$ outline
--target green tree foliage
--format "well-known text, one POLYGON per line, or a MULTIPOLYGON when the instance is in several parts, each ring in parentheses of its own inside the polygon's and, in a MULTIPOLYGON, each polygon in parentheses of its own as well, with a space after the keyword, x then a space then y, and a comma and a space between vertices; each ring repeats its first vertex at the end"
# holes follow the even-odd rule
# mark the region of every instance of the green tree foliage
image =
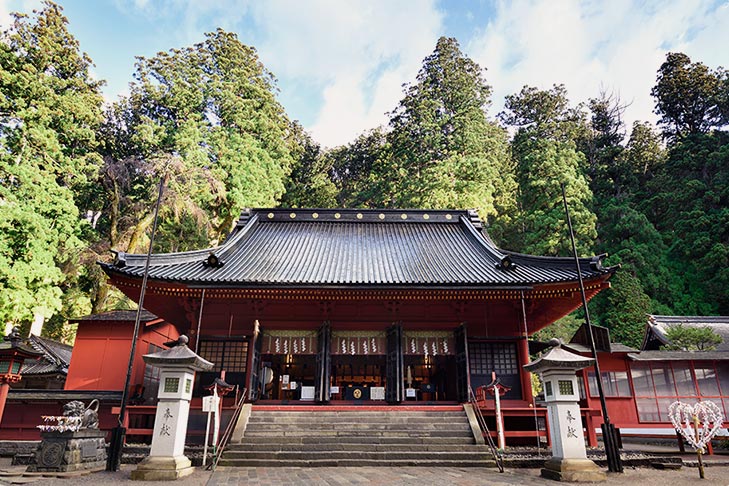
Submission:
POLYGON ((729 122, 727 115, 727 93, 729 89, 728 73, 721 68, 713 71, 701 62, 694 63, 685 53, 669 53, 658 71, 657 82, 651 93, 656 99, 655 113, 661 117, 659 123, 664 127, 664 134, 668 137, 680 137, 688 134, 707 133, 713 128, 721 127, 729 122))
POLYGON ((80 217, 76 202, 86 190, 98 168, 100 158, 95 151, 97 130, 102 118, 100 84, 90 77, 91 60, 79 50, 79 44, 67 29, 68 22, 58 5, 48 2, 32 18, 15 14, 13 23, 0 40, 0 184, 0 322, 25 325, 37 318, 49 318, 62 309, 87 309, 88 297, 74 290, 79 274, 77 263, 88 226, 80 217))
POLYGON ((714 331, 711 327, 707 326, 696 327, 690 326, 685 326, 681 324, 677 324, 668 327, 666 331, 666 336, 670 343, 661 347, 661 349, 674 350, 699 351, 708 351, 715 350, 717 345, 722 344, 722 337, 714 331))
POLYGON ((717 131, 709 134, 690 134, 676 141, 670 148, 670 155, 663 169, 651 184, 656 194, 651 201, 658 228, 668 243, 672 272, 680 277, 682 300, 677 302, 676 310, 681 313, 703 315, 709 313, 729 313, 729 208, 729 134, 717 131))
MULTIPOLYGON (((130 94, 109 109, 103 131, 105 162, 101 175, 99 189, 107 198, 94 197, 88 202, 100 216, 98 226, 102 238, 96 249, 102 257, 109 248, 140 253, 146 249, 160 178, 167 178, 155 251, 177 251, 208 246, 221 240, 228 232, 244 207, 275 206, 282 196, 293 164, 298 159, 298 177, 305 177, 307 158, 319 150, 286 115, 275 97, 275 78, 260 62, 255 49, 242 44, 234 34, 219 30, 208 34, 203 42, 190 47, 162 52, 151 58, 139 58, 130 94)), ((107 305, 108 290, 100 281, 96 287, 95 310, 107 305)))
POLYGON ((490 102, 491 88, 486 84, 481 67, 463 54, 455 39, 442 37, 438 41, 434 52, 426 58, 414 84, 406 87, 404 97, 391 115, 390 124, 391 130, 387 137, 390 147, 390 161, 377 172, 378 179, 390 179, 392 186, 386 205, 392 207, 455 208, 476 208, 484 218, 497 214, 496 201, 499 190, 498 185, 513 176, 501 170, 507 159, 508 149, 506 132, 486 118, 486 109, 490 102))
POLYGON ((612 342, 619 342, 637 348, 641 347, 646 320, 646 315, 651 311, 651 299, 644 291, 638 278, 631 271, 618 271, 611 280, 611 288, 604 292, 604 298, 595 301, 594 308, 594 313, 599 319, 600 324, 609 328, 612 342))
POLYGON ((344 207, 394 207, 393 192, 397 192, 397 180, 389 176, 391 151, 383 128, 377 128, 361 135, 350 144, 332 149, 325 156, 330 162, 332 179, 337 188, 337 205, 344 207))
POLYGON ((337 190, 329 175, 331 171, 330 160, 324 156, 319 144, 314 141, 297 122, 292 125, 295 141, 293 146, 297 149, 292 154, 294 159, 290 176, 286 179, 285 188, 285 193, 280 203, 284 207, 315 207, 322 208, 335 207, 337 190))
POLYGON ((146 163, 152 173, 160 173, 173 159, 181 165, 171 169, 170 190, 179 183, 176 194, 187 197, 191 204, 181 204, 188 208, 181 212, 186 217, 197 217, 194 205, 207 217, 212 229, 211 239, 219 238, 228 233, 243 207, 275 205, 284 193, 284 185, 293 163, 293 152, 298 150, 296 132, 275 97, 275 80, 258 59, 255 49, 242 44, 234 34, 219 30, 206 35, 205 41, 190 47, 162 52, 151 58, 139 58, 130 96, 115 107, 108 126, 110 155, 114 164, 124 161, 146 163))
POLYGON ((596 217, 592 209, 592 192, 581 169, 585 164, 583 154, 577 150, 576 140, 585 129, 584 116, 579 109, 571 108, 563 86, 554 86, 551 90, 542 91, 526 86, 518 94, 506 96, 505 111, 500 114, 501 121, 517 129, 511 145, 516 164, 519 212, 511 233, 506 235, 507 246, 525 252, 546 255, 570 254, 570 244, 560 185, 564 184, 578 248, 581 253, 590 253, 596 238, 596 217))

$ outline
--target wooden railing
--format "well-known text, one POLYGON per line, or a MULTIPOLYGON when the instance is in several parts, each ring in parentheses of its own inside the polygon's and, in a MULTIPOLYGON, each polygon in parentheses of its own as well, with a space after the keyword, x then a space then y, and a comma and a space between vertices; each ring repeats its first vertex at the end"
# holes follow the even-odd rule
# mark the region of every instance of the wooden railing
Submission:
POLYGON ((479 407, 475 395, 469 385, 469 400, 475 413, 477 421, 483 437, 485 437, 488 446, 500 472, 504 472, 503 458, 496 446, 479 407))
POLYGON ((247 393, 247 389, 244 388, 242 393, 237 402, 231 418, 224 432, 220 437, 214 451, 214 456, 208 468, 214 471, 222 455, 233 432, 234 431, 244 404, 247 393))

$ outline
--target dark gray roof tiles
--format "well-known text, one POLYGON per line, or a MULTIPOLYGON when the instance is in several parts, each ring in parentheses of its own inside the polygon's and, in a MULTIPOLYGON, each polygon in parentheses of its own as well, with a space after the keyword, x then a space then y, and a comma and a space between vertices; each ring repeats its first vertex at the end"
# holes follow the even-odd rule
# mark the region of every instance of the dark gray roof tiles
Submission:
MULTIPOLYGON (((71 319, 72 322, 89 321, 135 321, 137 310, 117 310, 115 311, 111 311, 95 314, 74 319, 71 319)), ((157 319, 156 315, 146 310, 142 310, 140 317, 141 322, 148 322, 157 319)))
MULTIPOLYGON (((680 316, 648 315, 648 331, 662 344, 670 344, 666 334, 669 327, 679 324, 686 327, 709 327, 716 333, 722 337, 722 342, 716 346, 716 351, 720 351, 724 352, 729 351, 729 316, 680 316)), ((646 339, 651 336, 646 335, 646 339)))
MULTIPOLYGON (((151 257, 149 278, 158 280, 185 283, 198 286, 219 285, 234 287, 263 286, 365 286, 369 287, 388 286, 466 287, 490 286, 511 288, 542 283, 568 282, 578 280, 573 258, 538 257, 505 251, 494 246, 474 213, 466 211, 392 210, 365 210, 259 209, 246 211, 226 241, 217 248, 170 254, 156 254, 151 257), (223 263, 217 268, 204 263, 212 253, 223 263), (503 259, 511 260, 511 269, 498 268, 503 259)), ((101 264, 107 273, 139 277, 143 275, 146 256, 118 253, 115 264, 101 264)), ((600 257, 579 259, 583 279, 611 273, 614 269, 602 268, 600 257)))
POLYGON ((640 361, 724 361, 729 360, 729 354, 725 351, 674 351, 653 350, 649 351, 641 351, 637 353, 631 353, 627 355, 631 360, 640 361))
POLYGON ((67 374, 70 363, 72 351, 72 346, 39 336, 31 335, 28 341, 31 347, 42 354, 37 360, 29 359, 24 362, 21 372, 22 375, 39 375, 57 373, 67 374))

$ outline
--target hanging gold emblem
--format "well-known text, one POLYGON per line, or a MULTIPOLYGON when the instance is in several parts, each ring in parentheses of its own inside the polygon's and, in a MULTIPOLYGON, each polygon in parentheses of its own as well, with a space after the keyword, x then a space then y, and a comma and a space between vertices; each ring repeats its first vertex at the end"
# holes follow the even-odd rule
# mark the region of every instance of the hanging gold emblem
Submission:
POLYGON ((355 389, 353 392, 353 397, 356 399, 360 399, 362 396, 362 390, 360 389, 355 389))

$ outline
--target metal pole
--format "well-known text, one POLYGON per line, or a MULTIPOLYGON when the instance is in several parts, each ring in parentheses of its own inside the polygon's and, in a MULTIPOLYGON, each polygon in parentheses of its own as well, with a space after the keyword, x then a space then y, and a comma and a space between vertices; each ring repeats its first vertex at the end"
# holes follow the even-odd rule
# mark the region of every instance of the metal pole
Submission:
POLYGON ((150 261, 158 220, 158 215, 165 184, 166 175, 160 181, 157 200, 155 205, 152 231, 148 248, 145 266, 136 315, 126 378, 122 394, 120 410, 118 421, 118 426, 112 430, 112 435, 108 460, 106 469, 109 471, 118 471, 120 466, 124 436, 126 432, 124 425, 126 417, 127 399, 131 378, 135 356, 141 318, 141 313, 143 309, 144 300, 149 271, 150 261))
POLYGON ((609 419, 602 383, 601 375, 591 322, 589 312, 584 285, 577 252, 572 224, 567 203, 564 183, 561 183, 562 196, 567 220, 572 248, 581 292, 582 302, 585 313, 585 317, 596 376, 597 387, 601 405, 603 418, 603 425, 602 430, 609 471, 614 472, 623 472, 623 469, 619 452, 617 446, 617 439, 615 435, 615 430, 609 419))

